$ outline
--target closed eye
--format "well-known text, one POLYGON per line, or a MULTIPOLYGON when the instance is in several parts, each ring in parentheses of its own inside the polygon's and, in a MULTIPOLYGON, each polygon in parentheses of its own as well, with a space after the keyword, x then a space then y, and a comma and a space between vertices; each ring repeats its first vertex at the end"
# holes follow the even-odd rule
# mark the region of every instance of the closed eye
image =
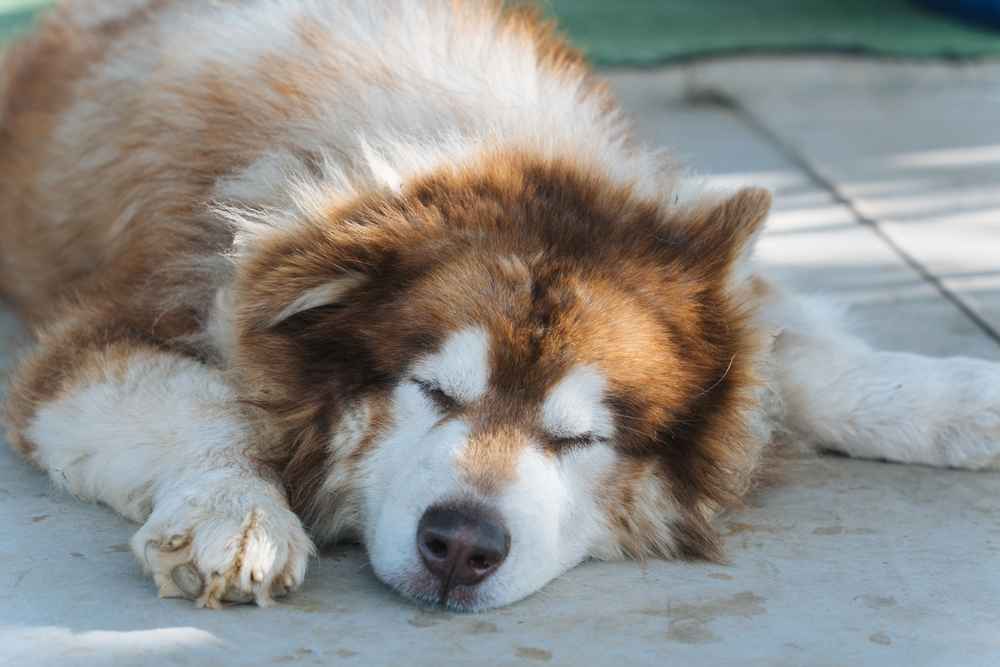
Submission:
POLYGON ((459 402, 454 398, 448 394, 439 386, 432 382, 415 378, 411 379, 425 396, 443 410, 450 411, 455 410, 461 407, 459 402))
POLYGON ((609 438, 592 433, 585 433, 571 436, 551 437, 549 441, 551 446, 559 449, 590 446, 597 444, 605 444, 609 442, 609 438))

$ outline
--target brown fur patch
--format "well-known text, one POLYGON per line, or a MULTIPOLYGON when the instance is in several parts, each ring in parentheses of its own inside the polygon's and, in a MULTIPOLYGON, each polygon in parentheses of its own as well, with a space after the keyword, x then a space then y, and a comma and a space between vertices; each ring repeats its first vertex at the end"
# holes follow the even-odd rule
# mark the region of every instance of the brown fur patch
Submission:
POLYGON ((458 463, 460 472, 471 487, 486 495, 496 495, 515 479, 516 465, 520 451, 529 444, 526 434, 511 426, 501 426, 493 428, 483 429, 472 433, 458 463))
MULTIPOLYGON (((120 198, 100 199, 110 207, 99 209, 91 219, 86 214, 92 206, 93 183, 79 185, 84 195, 77 203, 75 224, 54 224, 49 212, 58 204, 61 209, 75 193, 55 192, 43 185, 42 173, 60 157, 53 154, 52 141, 55 129, 77 102, 77 85, 104 60, 120 36, 149 23, 160 12, 183 0, 152 0, 123 16, 83 30, 75 18, 82 12, 81 6, 59 6, 47 12, 38 29, 5 50, 0 67, 0 238, 6 246, 0 256, 0 294, 9 299, 26 319, 39 324, 49 316, 54 301, 94 280, 99 258, 107 255, 106 238, 100 229, 114 221, 121 209, 131 203, 120 198)), ((133 260, 121 268, 134 283, 138 263, 133 260)), ((99 282, 105 283, 111 275, 107 271, 99 282)))

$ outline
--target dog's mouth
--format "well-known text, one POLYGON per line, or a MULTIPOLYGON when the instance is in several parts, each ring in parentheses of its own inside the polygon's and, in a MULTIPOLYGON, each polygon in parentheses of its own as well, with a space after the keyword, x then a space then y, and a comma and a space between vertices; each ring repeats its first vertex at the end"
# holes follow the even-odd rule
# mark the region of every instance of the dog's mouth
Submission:
POLYGON ((429 610, 448 611, 466 613, 477 611, 485 608, 490 605, 485 604, 479 587, 452 583, 445 586, 433 576, 426 572, 419 572, 407 578, 405 584, 393 586, 396 591, 404 597, 429 610))

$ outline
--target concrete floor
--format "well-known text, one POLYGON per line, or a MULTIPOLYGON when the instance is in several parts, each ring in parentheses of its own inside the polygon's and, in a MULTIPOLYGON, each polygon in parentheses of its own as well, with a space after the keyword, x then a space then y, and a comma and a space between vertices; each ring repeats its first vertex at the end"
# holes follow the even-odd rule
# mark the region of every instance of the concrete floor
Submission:
MULTIPOLYGON (((522 604, 473 616, 425 612, 404 603, 376 582, 358 549, 337 550, 314 562, 303 589, 274 610, 238 606, 221 612, 199 611, 185 601, 159 600, 125 546, 135 527, 102 508, 80 504, 51 488, 44 478, 0 447, 0 665, 428 664, 550 665, 1000 665, 1000 476, 806 456, 790 457, 785 484, 756 495, 749 508, 722 520, 732 563, 728 566, 658 562, 583 565, 522 604)), ((717 62, 656 72, 614 74, 613 80, 646 139, 669 147, 721 185, 762 184, 775 189, 777 205, 770 231, 759 247, 762 262, 803 289, 824 291, 848 304, 870 337, 884 346, 941 355, 960 354, 1000 359, 1000 121, 1000 68, 885 65, 820 60, 717 62)), ((15 345, 13 318, 0 312, 0 374, 15 345)))

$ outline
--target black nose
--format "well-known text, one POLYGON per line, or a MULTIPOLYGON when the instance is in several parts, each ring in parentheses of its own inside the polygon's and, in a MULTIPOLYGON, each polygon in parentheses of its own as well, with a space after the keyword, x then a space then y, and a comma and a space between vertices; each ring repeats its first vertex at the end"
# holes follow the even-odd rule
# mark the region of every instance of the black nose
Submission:
POLYGON ((473 505, 433 507, 426 511, 419 523, 417 534, 418 550, 427 569, 445 586, 478 584, 496 571, 508 555, 510 547, 510 535, 504 525, 483 508, 473 505))

